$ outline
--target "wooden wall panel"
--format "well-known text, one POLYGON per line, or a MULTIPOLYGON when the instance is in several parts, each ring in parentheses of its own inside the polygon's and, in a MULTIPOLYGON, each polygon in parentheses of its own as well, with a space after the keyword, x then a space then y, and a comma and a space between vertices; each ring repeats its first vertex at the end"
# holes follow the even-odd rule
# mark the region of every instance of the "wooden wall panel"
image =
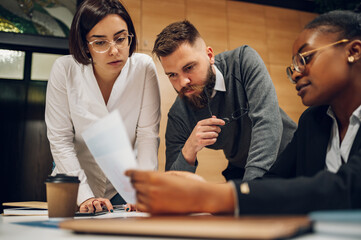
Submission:
POLYGON ((301 25, 299 19, 300 16, 299 11, 292 10, 266 6, 265 9, 266 24, 266 28, 267 36, 266 41, 269 52, 269 62, 273 64, 281 64, 285 65, 289 64, 291 56, 291 51, 293 43, 296 37, 301 29, 301 25))
POLYGON ((141 36, 141 0, 122 0, 122 1, 129 13, 132 19, 134 25, 138 40, 137 43, 139 49, 139 45, 142 41, 141 36))
POLYGON ((260 55, 265 63, 268 63, 268 49, 265 43, 266 35, 266 29, 265 8, 263 5, 232 1, 227 1, 228 23, 228 30, 229 42, 230 50, 238 47, 242 45, 248 45, 255 49, 260 55))
POLYGON ((300 16, 300 18, 299 19, 301 28, 302 28, 308 23, 315 18, 318 14, 306 12, 299 12, 300 16))
POLYGON ((196 173, 201 176, 204 177, 207 181, 217 183, 223 183, 225 182, 225 178, 223 177, 222 172, 227 166, 228 165, 228 161, 225 157, 223 151, 219 150, 214 150, 203 148, 198 154, 198 167, 196 173))
POLYGON ((147 50, 152 50, 156 35, 160 33, 162 29, 171 23, 177 21, 183 20, 185 17, 185 4, 184 0, 166 0, 168 1, 160 0, 142 0, 142 21, 141 19, 142 27, 142 43, 139 45, 140 49, 147 50))
POLYGON ((207 45, 212 47, 216 54, 227 50, 228 46, 226 9, 226 0, 186 0, 186 17, 190 22, 194 24, 204 39, 207 45))
POLYGON ((160 145, 158 153, 159 163, 159 168, 158 166, 159 171, 164 171, 165 167, 165 136, 166 126, 168 118, 167 114, 168 114, 170 108, 175 100, 177 96, 177 94, 170 82, 168 78, 165 74, 161 64, 158 59, 154 59, 157 69, 159 80, 161 96, 161 108, 162 116, 160 126, 160 130, 159 134, 160 138, 160 145))

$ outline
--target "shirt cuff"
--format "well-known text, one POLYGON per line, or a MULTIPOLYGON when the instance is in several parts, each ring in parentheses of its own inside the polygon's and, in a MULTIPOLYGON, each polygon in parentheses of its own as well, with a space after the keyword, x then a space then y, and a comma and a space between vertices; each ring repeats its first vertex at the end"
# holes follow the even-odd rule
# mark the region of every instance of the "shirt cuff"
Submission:
POLYGON ((84 171, 82 170, 78 173, 78 177, 80 181, 78 192, 77 202, 78 206, 86 200, 90 198, 91 198, 95 197, 87 181, 87 178, 84 171))
POLYGON ((267 171, 261 168, 255 167, 247 167, 246 165, 243 181, 249 181, 258 178, 263 177, 263 176, 266 172, 267 171))
POLYGON ((94 198, 95 197, 90 187, 87 183, 84 183, 79 185, 77 201, 77 205, 80 206, 80 204, 84 202, 86 200, 90 198, 94 198))
POLYGON ((194 166, 189 164, 185 159, 181 151, 180 152, 176 161, 175 161, 171 170, 186 171, 195 173, 198 165, 198 163, 197 158, 194 166))

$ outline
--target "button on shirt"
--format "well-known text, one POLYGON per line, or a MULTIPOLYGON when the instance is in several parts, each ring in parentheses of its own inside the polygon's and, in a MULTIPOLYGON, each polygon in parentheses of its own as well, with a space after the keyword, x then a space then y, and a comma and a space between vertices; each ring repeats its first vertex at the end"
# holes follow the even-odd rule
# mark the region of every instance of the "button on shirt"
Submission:
POLYGON ((361 120, 361 106, 359 106, 353 113, 350 117, 349 124, 348 128, 343 140, 340 145, 340 139, 337 120, 336 119, 333 110, 329 106, 327 114, 331 117, 333 121, 330 138, 327 150, 326 161, 326 168, 331 172, 336 173, 342 164, 347 162, 351 148, 353 144, 356 135, 359 129, 361 120))

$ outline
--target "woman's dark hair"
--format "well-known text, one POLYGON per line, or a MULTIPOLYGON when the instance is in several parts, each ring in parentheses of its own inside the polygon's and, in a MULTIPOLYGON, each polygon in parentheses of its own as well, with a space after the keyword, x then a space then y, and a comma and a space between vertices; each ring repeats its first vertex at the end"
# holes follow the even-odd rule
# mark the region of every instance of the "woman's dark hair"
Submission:
POLYGON ((361 3, 354 11, 342 10, 337 10, 325 13, 317 17, 312 21, 305 26, 305 29, 318 29, 319 31, 333 33, 339 33, 339 38, 341 39, 345 38, 350 40, 357 39, 361 39, 361 16, 360 11, 361 3))
POLYGON ((129 34, 134 35, 129 51, 129 58, 135 50, 137 41, 136 35, 133 23, 130 16, 125 8, 119 0, 84 0, 78 8, 73 19, 72 24, 70 29, 69 44, 69 48, 70 52, 73 56, 77 62, 86 65, 91 63, 90 55, 87 49, 87 43, 86 36, 93 27, 105 17, 110 14, 117 14, 126 22, 129 34))

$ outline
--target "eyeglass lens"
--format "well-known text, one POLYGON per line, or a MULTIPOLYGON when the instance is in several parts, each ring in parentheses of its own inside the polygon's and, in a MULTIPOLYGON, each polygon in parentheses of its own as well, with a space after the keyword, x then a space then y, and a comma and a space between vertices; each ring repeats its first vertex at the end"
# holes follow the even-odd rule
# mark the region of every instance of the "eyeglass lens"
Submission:
POLYGON ((127 47, 131 44, 132 38, 132 36, 127 34, 122 34, 124 35, 121 35, 116 39, 114 41, 110 42, 107 40, 96 40, 92 42, 91 43, 91 44, 93 48, 96 52, 104 52, 108 51, 112 43, 118 48, 123 48, 127 47))
MULTIPOLYGON (((230 118, 226 117, 222 118, 223 121, 225 121, 225 125, 223 125, 223 127, 227 125, 233 121, 237 120, 243 116, 248 113, 248 108, 242 108, 241 106, 241 108, 232 113, 231 117, 230 118)), ((212 118, 213 114, 211 110, 210 105, 209 97, 207 91, 204 91, 206 95, 207 99, 207 104, 208 110, 212 118)))
POLYGON ((296 82, 292 79, 293 71, 291 67, 287 67, 286 69, 287 75, 289 79, 292 83, 294 83, 296 82))
POLYGON ((232 114, 231 118, 226 117, 221 119, 225 121, 225 125, 226 125, 232 122, 233 121, 237 120, 243 116, 247 113, 248 113, 248 109, 242 108, 239 109, 232 113, 232 114))
POLYGON ((292 83, 296 83, 295 82, 292 77, 294 70, 295 70, 300 73, 302 73, 304 72, 306 63, 304 57, 302 56, 303 55, 299 53, 293 57, 292 61, 292 65, 286 69, 287 75, 289 79, 292 83))
POLYGON ((296 71, 302 73, 304 71, 306 63, 305 64, 305 60, 303 56, 299 53, 300 54, 295 55, 293 59, 293 64, 296 71))

